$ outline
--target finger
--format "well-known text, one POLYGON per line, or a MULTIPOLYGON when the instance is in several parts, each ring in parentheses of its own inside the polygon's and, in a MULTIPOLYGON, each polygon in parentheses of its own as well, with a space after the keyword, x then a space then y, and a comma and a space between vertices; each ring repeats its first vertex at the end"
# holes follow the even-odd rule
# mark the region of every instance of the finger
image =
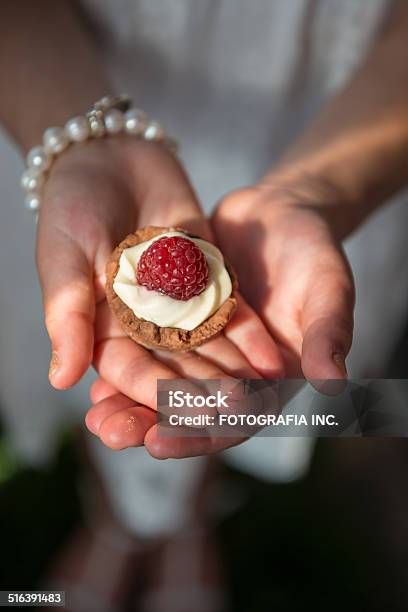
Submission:
POLYGON ((122 450, 126 448, 139 446, 143 445, 144 438, 147 432, 153 425, 156 421, 156 414, 152 411, 141 405, 135 405, 134 401, 120 393, 106 398, 98 403, 89 410, 86 419, 86 425, 91 432, 99 436, 101 440, 105 445, 114 450, 122 450))
POLYGON ((101 425, 105 419, 122 410, 125 410, 135 405, 135 401, 120 393, 115 393, 104 398, 95 403, 88 411, 85 418, 85 422, 87 427, 92 434, 99 435, 101 425))
POLYGON ((264 324, 255 312, 245 301, 242 296, 238 295, 238 308, 233 318, 224 331, 225 336, 239 348, 243 355, 247 357, 248 361, 255 370, 265 378, 269 379, 280 378, 284 378, 284 364, 282 356, 278 346, 273 339, 264 324))
POLYGON ((52 385, 58 389, 66 388, 76 383, 88 368, 92 360, 93 344, 94 298, 92 272, 86 257, 74 240, 54 226, 46 219, 43 224, 40 219, 37 246, 37 261, 43 297, 46 327, 51 340, 52 354, 49 376, 52 385))
POLYGON ((157 379, 173 380, 178 378, 177 374, 167 366, 156 359, 153 354, 128 338, 113 338, 99 343, 95 348, 94 365, 101 377, 120 392, 130 397, 136 402, 153 409, 157 409, 157 379))
POLYGON ((248 363, 239 351, 223 335, 195 350, 176 354, 162 351, 155 352, 157 358, 177 372, 184 378, 193 378, 203 380, 229 379, 234 380, 237 376, 233 373, 236 372, 243 377, 253 377, 258 378, 259 375, 250 367, 248 363))
MULTIPOLYGON (((196 349, 197 355, 206 359, 212 362, 213 366, 218 366, 226 373, 235 378, 252 378, 256 379, 260 377, 259 373, 250 365, 248 361, 235 344, 225 337, 225 335, 220 335, 201 346, 196 349)), ((202 376, 202 378, 212 378, 208 377, 202 376)))
POLYGON ((99 431, 99 437, 104 444, 113 450, 122 450, 127 448, 143 446, 145 437, 150 429, 156 422, 156 413, 153 411, 141 405, 136 405, 124 410, 119 411, 106 418, 101 425, 99 431))
POLYGON ((161 428, 154 424, 147 432, 144 439, 144 445, 151 456, 158 459, 167 459, 171 458, 176 459, 213 454, 231 447, 243 442, 247 438, 239 437, 224 437, 194 436, 192 431, 187 428, 180 428, 184 435, 165 435, 161 428))
MULTIPOLYGON (((191 352, 175 356, 170 354, 163 356, 167 364, 180 371, 183 376, 187 377, 212 380, 217 379, 227 379, 233 381, 236 376, 243 378, 260 378, 259 374, 252 368, 237 347, 223 336, 219 337, 198 348, 199 356, 191 352)), ((197 435, 192 428, 172 426, 167 433, 167 435, 163 435, 165 427, 162 423, 159 427, 155 425, 147 432, 145 439, 145 445, 149 453, 154 457, 159 459, 172 458, 182 458, 215 453, 241 442, 246 438, 231 435, 227 437, 219 433, 212 436, 212 428, 208 428, 208 435, 197 435)), ((219 413, 233 412, 235 408, 233 398, 230 398, 228 409, 218 408, 219 413)), ((245 407, 241 406, 241 412, 245 412, 245 407)))
POLYGON ((117 390, 111 385, 105 381, 101 378, 99 378, 94 382, 93 382, 90 388, 90 395, 91 401, 95 404, 100 401, 117 393, 117 390))
MULTIPOLYGON (((174 380, 182 376, 183 369, 175 369, 178 360, 182 360, 188 353, 178 353, 176 357, 170 352, 149 351, 131 340, 124 336, 110 312, 106 302, 98 304, 95 328, 98 342, 95 348, 94 359, 94 365, 101 376, 109 387, 121 392, 130 397, 137 402, 153 409, 157 409, 157 379, 174 380), (163 355, 163 359, 158 358, 159 354, 163 355), (168 355, 168 363, 164 356, 168 355), (110 334, 118 334, 110 337, 110 334)), ((186 391, 188 386, 191 393, 197 393, 198 390, 196 386, 185 381, 186 391)), ((212 368, 211 372, 216 378, 224 374, 219 370, 212 368)), ((200 378, 198 369, 195 369, 196 378, 200 378)), ((206 373, 210 374, 210 370, 206 369, 206 373)), ((191 372, 189 377, 195 377, 191 372)))
POLYGON ((347 375, 345 361, 351 345, 353 328, 354 291, 352 283, 347 277, 340 275, 332 275, 328 278, 324 277, 319 278, 310 291, 303 310, 302 320, 303 338, 301 363, 305 377, 311 381, 315 380, 346 379, 347 375))

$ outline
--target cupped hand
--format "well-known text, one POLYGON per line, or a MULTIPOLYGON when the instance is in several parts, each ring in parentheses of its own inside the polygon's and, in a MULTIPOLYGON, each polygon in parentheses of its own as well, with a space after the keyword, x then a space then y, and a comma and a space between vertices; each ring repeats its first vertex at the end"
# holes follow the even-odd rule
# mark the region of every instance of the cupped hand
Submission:
POLYGON ((285 363, 286 376, 295 378, 302 375, 320 387, 322 380, 346 378, 345 360, 351 345, 353 327, 354 287, 351 272, 342 250, 335 223, 330 221, 331 202, 325 199, 325 185, 300 184, 295 182, 282 184, 271 182, 255 187, 230 193, 219 205, 211 219, 218 243, 237 270, 243 295, 260 316, 280 347, 285 363))
POLYGON ((203 216, 194 193, 179 162, 163 146, 126 137, 118 137, 110 140, 96 140, 72 147, 55 162, 47 182, 38 224, 37 259, 44 301, 45 320, 52 347, 50 382, 58 389, 66 388, 76 383, 93 362, 111 392, 92 408, 87 419, 88 426, 107 445, 116 449, 145 444, 154 456, 183 456, 216 450, 221 443, 201 438, 198 447, 191 438, 181 443, 167 439, 161 444, 156 431, 156 379, 242 377, 279 376, 283 372, 280 353, 264 325, 244 300, 240 299, 236 315, 223 334, 193 352, 177 354, 146 350, 126 337, 108 308, 104 292, 106 262, 115 245, 136 228, 148 225, 172 226, 179 225, 209 240, 214 240, 210 228, 203 216))

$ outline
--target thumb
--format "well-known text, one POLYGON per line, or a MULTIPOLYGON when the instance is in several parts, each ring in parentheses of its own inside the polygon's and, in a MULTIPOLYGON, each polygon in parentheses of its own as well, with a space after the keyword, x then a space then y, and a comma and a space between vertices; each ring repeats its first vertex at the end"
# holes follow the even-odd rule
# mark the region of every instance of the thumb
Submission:
POLYGON ((71 236, 51 223, 50 217, 42 219, 40 214, 37 242, 37 263, 43 296, 45 323, 51 342, 52 351, 49 374, 51 384, 58 389, 64 389, 78 382, 91 363, 93 352, 93 325, 95 306, 92 269, 83 251, 71 236))
POLYGON ((345 359, 351 347, 353 328, 354 288, 350 277, 339 275, 331 277, 329 283, 326 276, 319 278, 315 283, 303 310, 303 330, 304 330, 301 359, 303 372, 306 378, 312 382, 320 380, 343 380, 347 378, 345 359))

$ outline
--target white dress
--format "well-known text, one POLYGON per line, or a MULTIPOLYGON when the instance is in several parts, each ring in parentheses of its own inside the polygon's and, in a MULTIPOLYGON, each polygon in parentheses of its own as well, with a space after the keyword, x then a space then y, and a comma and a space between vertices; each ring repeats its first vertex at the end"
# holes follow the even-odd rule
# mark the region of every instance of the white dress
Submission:
MULTIPOLYGON (((159 118, 181 142, 181 156, 206 211, 210 212, 219 198, 229 190, 255 182, 279 157, 325 100, 348 79, 369 49, 390 3, 385 0, 207 0, 196 2, 189 0, 87 0, 85 6, 104 34, 104 52, 119 90, 129 92, 137 104, 159 118)), ((23 210, 17 181, 23 164, 5 136, 0 141, 0 181, 3 204, 0 209, 0 259, 2 287, 0 294, 0 338, 3 354, 0 366, 0 404, 15 447, 30 461, 45 461, 53 449, 56 429, 63 420, 77 420, 89 404, 86 381, 67 393, 54 392, 46 381, 49 347, 42 323, 41 301, 33 259, 35 223, 23 210)), ((408 208, 402 199, 378 212, 346 245, 357 281, 356 333, 349 366, 351 376, 381 375, 407 318, 408 278, 405 272, 408 259, 407 227, 408 208)), ((175 528, 187 509, 184 501, 202 463, 200 459, 159 462, 152 460, 141 448, 113 454, 93 438, 94 452, 120 518, 133 530, 147 534, 175 528)), ((305 471, 312 447, 308 438, 259 438, 225 453, 226 460, 262 478, 291 480, 305 471)))

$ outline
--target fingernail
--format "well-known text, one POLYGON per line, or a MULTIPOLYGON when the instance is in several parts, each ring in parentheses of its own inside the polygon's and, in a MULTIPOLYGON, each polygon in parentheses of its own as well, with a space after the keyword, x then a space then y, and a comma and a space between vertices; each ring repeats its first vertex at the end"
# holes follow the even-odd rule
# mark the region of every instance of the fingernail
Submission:
POLYGON ((345 362, 345 357, 343 354, 339 353, 335 353, 332 358, 335 364, 345 377, 346 375, 347 377, 347 370, 345 362))
POLYGON ((54 376, 58 369, 59 365, 59 360, 57 352, 53 351, 51 355, 51 358, 49 368, 49 377, 50 379, 54 376))

